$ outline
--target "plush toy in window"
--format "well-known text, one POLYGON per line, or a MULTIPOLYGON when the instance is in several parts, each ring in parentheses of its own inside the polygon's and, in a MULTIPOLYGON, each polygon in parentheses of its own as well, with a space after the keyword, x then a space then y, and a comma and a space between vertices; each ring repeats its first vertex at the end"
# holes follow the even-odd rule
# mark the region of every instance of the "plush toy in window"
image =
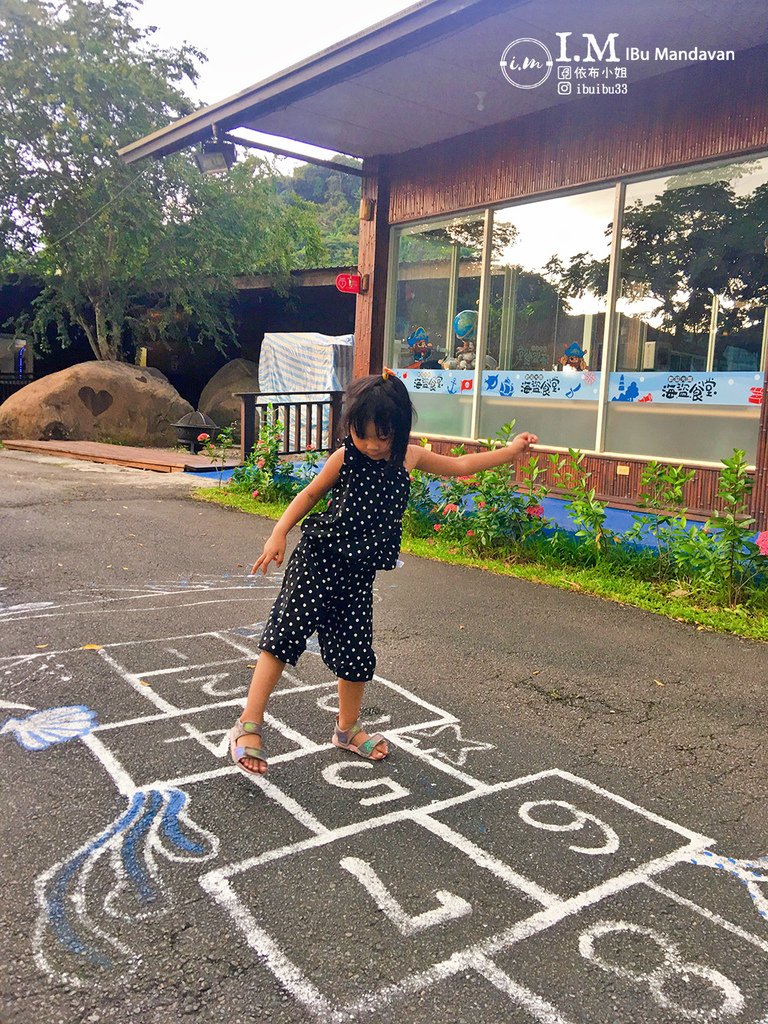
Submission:
POLYGON ((583 371, 588 368, 585 358, 587 352, 574 342, 564 350, 564 354, 559 361, 562 367, 563 372, 568 373, 575 373, 583 371))
POLYGON ((409 335, 407 339, 407 344, 411 347, 412 362, 408 368, 419 368, 423 365, 424 361, 430 358, 433 351, 433 347, 426 332, 422 327, 419 327, 409 335))

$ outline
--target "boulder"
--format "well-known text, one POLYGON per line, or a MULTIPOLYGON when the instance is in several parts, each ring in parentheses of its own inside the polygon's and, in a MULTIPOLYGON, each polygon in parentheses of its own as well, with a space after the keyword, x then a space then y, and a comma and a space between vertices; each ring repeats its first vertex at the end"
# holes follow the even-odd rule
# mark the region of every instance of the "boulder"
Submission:
POLYGON ((172 447, 177 442, 173 424, 193 409, 171 385, 140 367, 118 362, 91 361, 51 374, 32 382, 15 393, 0 406, 0 437, 35 440, 75 440, 110 441, 143 446, 172 447))
POLYGON ((241 406, 240 399, 233 396, 239 392, 259 392, 258 364, 249 360, 237 358, 224 365, 208 382, 202 392, 198 405, 199 410, 212 418, 217 425, 225 428, 234 423, 240 424, 241 406))

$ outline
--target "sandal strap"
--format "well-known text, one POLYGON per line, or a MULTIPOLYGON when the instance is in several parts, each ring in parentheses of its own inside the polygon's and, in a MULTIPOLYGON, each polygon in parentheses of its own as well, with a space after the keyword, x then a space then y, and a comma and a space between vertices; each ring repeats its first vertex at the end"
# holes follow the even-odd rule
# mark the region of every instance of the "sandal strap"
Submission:
POLYGON ((376 733, 367 740, 358 746, 358 750, 365 753, 366 755, 370 755, 379 743, 385 740, 385 737, 380 733, 376 733))
POLYGON ((352 726, 345 730, 340 730, 338 723, 339 721, 337 717, 336 722, 335 732, 338 740, 342 743, 347 744, 351 742, 352 737, 363 730, 361 721, 358 719, 352 726))
POLYGON ((245 757, 248 757, 263 761, 266 765, 267 761, 266 749, 262 748, 245 747, 237 744, 235 746, 235 754, 238 760, 240 760, 245 757))
POLYGON ((241 721, 237 719, 235 725, 242 729, 243 734, 253 734, 262 737, 263 722, 241 721))

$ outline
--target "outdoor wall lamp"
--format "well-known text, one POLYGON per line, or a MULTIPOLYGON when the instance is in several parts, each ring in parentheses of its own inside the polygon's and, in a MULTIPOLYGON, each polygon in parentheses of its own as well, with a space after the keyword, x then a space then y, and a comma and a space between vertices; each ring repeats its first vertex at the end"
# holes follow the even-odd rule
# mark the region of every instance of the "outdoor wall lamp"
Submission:
POLYGON ((236 160, 236 151, 234 143, 218 140, 214 125, 213 132, 213 139, 201 143, 200 151, 194 155, 199 171, 203 174, 215 174, 226 173, 236 160))

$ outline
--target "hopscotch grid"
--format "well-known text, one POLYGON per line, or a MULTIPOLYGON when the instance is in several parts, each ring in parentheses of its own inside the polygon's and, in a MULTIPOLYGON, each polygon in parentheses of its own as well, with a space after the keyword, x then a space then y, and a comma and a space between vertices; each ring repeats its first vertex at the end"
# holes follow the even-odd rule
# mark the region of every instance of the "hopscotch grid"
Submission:
MULTIPOLYGON (((534 913, 528 918, 468 949, 456 952, 449 957, 396 983, 364 994, 356 1001, 331 1010, 330 1001, 311 983, 302 970, 281 951, 271 936, 257 924, 228 881, 229 874, 226 869, 218 869, 199 877, 200 884, 212 897, 229 911, 240 926, 246 921, 252 922, 255 930, 245 933, 246 940, 271 968, 276 964, 275 974, 295 999, 324 1021, 339 1022, 370 1014, 373 1007, 380 1009, 413 993, 425 990, 463 970, 474 969, 484 976, 490 970, 498 981, 502 976, 488 958, 554 926, 586 909, 635 885, 646 883, 650 877, 688 859, 693 852, 702 852, 694 843, 687 847, 631 870, 576 896, 534 913)), ((295 845, 310 848, 331 843, 341 831, 352 834, 359 829, 346 827, 295 845)), ((504 987, 512 986, 518 1002, 526 995, 542 1014, 549 1005, 510 980, 504 987)), ((567 1024, 564 1018, 539 1016, 541 1024, 567 1024)), ((386 818, 406 817, 406 812, 394 812, 386 818)), ((262 864, 274 859, 267 854, 258 859, 262 864)), ((409 813, 418 822, 420 811, 409 813)), ((382 822, 366 822, 374 827, 382 822)))
MULTIPOLYGON (((402 808, 359 822, 348 823, 331 830, 320 838, 304 840, 268 851, 222 867, 214 870, 213 874, 219 873, 226 878, 239 874, 265 863, 311 849, 315 846, 324 845, 337 839, 345 838, 364 828, 371 829, 406 820, 412 820, 422 825, 421 817, 427 818, 472 800, 521 787, 530 783, 558 776, 558 769, 547 769, 504 782, 481 786, 466 793, 434 801, 418 807, 402 808)), ((713 843, 711 839, 691 833, 692 839, 680 852, 680 856, 687 857, 703 850, 713 843)), ((666 857, 676 855, 678 851, 649 862, 649 864, 666 863, 666 857)), ((631 875, 639 869, 633 869, 625 874, 631 875)))
MULTIPOLYGON (((699 853, 712 844, 711 839, 678 826, 580 777, 558 769, 550 769, 493 785, 480 785, 476 791, 432 803, 423 807, 402 809, 363 822, 339 827, 302 841, 209 872, 199 878, 200 886, 213 895, 227 890, 227 903, 240 902, 237 893, 228 883, 229 878, 283 857, 316 849, 360 832, 407 820, 424 827, 471 857, 476 865, 501 877, 510 886, 537 900, 544 909, 490 938, 464 955, 454 954, 446 960, 395 985, 365 995, 356 1003, 335 1011, 331 1019, 340 1021, 370 1011, 372 998, 380 1006, 442 979, 476 961, 484 977, 491 971, 498 982, 507 978, 487 958, 633 886, 640 884, 699 853), (519 875, 506 865, 487 854, 465 837, 434 819, 439 811, 497 792, 503 792, 544 778, 561 778, 588 789, 656 822, 689 840, 686 846, 621 874, 568 899, 559 898, 519 875)), ((503 981, 502 990, 526 1007, 543 1024, 567 1023, 553 1008, 509 979, 503 981)), ((292 994, 308 1008, 313 1008, 303 997, 308 981, 298 967, 282 955, 291 967, 296 984, 290 987, 292 994)), ((254 934, 252 945, 261 953, 258 939, 254 934)), ((327 1015, 327 1000, 323 996, 323 1011, 327 1015)), ((270 948, 277 948, 269 936, 270 948)))
MULTIPOLYGON (((345 1021, 443 980, 464 969, 474 970, 543 1024, 569 1024, 554 1007, 510 978, 488 958, 640 883, 768 952, 768 942, 652 881, 654 877, 706 850, 714 841, 666 819, 586 779, 555 767, 500 783, 486 784, 398 738, 413 731, 443 724, 459 724, 459 719, 380 675, 373 679, 439 718, 385 731, 394 746, 471 788, 469 792, 416 807, 406 808, 336 828, 329 828, 280 788, 262 777, 252 780, 267 798, 276 802, 314 835, 303 840, 201 874, 199 885, 228 911, 251 945, 296 999, 322 1020, 345 1021), (512 888, 541 904, 543 909, 473 946, 385 988, 364 994, 352 1005, 335 1008, 257 922, 228 880, 259 865, 401 821, 413 821, 470 858, 477 867, 491 872, 512 888), (558 778, 590 791, 687 839, 689 845, 624 872, 570 898, 560 898, 532 882, 433 816, 468 801, 548 778, 558 778)), ((216 629, 208 632, 151 640, 135 640, 102 645, 96 652, 124 681, 162 711, 154 714, 97 726, 93 732, 174 719, 213 709, 242 706, 242 697, 181 710, 138 682, 142 677, 166 675, 239 663, 239 658, 139 673, 131 672, 108 652, 114 648, 166 644, 176 640, 218 639, 250 658, 258 654, 216 629)), ((108 772, 121 795, 128 797, 143 790, 201 782, 238 772, 234 764, 170 781, 159 780, 137 787, 119 760, 93 733, 81 739, 108 772)), ((301 748, 270 758, 270 763, 292 760, 333 749, 332 744, 317 744, 274 716, 266 716, 270 725, 301 748)), ((83 650, 80 646, 65 650, 1 657, 0 664, 27 665, 83 650)), ((299 686, 277 690, 274 696, 330 689, 335 683, 306 684, 298 677, 285 673, 299 686)), ((51 965, 36 957, 39 966, 54 977, 51 965)), ((48 878, 58 865, 37 879, 48 878)))

